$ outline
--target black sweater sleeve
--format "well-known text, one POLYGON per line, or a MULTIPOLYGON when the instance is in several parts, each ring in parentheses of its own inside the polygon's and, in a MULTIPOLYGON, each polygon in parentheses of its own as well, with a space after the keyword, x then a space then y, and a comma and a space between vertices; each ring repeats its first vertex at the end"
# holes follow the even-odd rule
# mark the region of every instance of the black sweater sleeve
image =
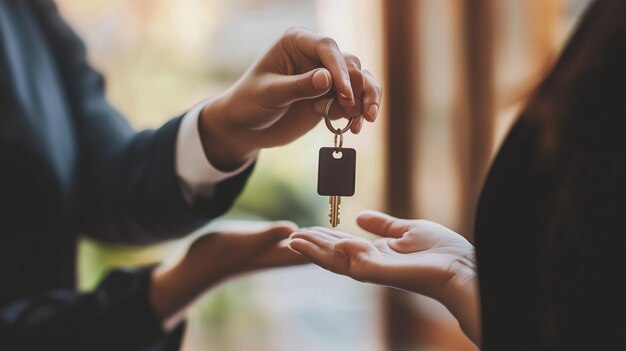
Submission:
POLYGON ((160 322, 148 302, 148 297, 151 268, 142 268, 134 270, 120 270, 111 272, 94 292, 84 294, 63 290, 48 292, 39 296, 22 299, 0 308, 0 349, 5 350, 142 350, 165 349, 158 346, 170 343, 179 344, 180 334, 175 331, 169 335, 163 333, 160 322))

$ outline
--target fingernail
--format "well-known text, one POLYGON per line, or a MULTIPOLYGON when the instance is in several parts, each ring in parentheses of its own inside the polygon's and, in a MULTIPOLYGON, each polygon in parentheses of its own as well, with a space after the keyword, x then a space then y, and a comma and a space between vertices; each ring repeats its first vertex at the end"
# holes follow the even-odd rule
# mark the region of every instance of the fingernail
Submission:
POLYGON ((330 85, 330 81, 328 75, 324 69, 319 69, 318 71, 314 73, 312 78, 313 84, 314 89, 319 90, 323 90, 327 89, 330 85))
POLYGON ((356 134, 360 133, 361 130, 363 125, 363 118, 359 117, 356 122, 356 128, 355 126, 356 132, 356 134))
POLYGON ((339 93, 339 94, 342 99, 342 105, 345 106, 354 106, 355 104, 355 102, 353 98, 343 93, 339 93))
POLYGON ((368 110, 368 113, 372 119, 372 121, 376 119, 377 114, 378 110, 378 105, 374 104, 370 106, 368 110))

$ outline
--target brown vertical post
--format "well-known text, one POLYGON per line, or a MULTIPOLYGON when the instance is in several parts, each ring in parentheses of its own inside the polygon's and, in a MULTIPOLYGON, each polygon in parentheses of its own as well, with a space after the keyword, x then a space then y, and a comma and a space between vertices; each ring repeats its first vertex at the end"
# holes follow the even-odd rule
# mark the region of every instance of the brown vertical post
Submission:
MULTIPOLYGON (((415 215, 414 188, 416 184, 416 178, 413 166, 416 162, 417 154, 414 142, 417 134, 419 86, 417 77, 418 63, 417 49, 418 45, 417 12, 418 0, 395 0, 383 2, 383 22, 385 33, 385 81, 387 116, 386 151, 387 169, 385 189, 386 210, 396 216, 409 218, 415 215)), ((410 305, 409 297, 398 291, 387 289, 384 293, 383 300, 386 344, 389 350, 412 350, 414 343, 412 329, 414 328, 415 316, 410 305)))
POLYGON ((387 165, 388 173, 386 181, 386 209, 394 215, 404 217, 410 217, 415 215, 413 196, 414 192, 415 176, 413 169, 417 154, 414 147, 418 117, 417 100, 419 96, 417 77, 418 59, 416 50, 417 44, 417 30, 416 7, 419 1, 413 0, 384 1, 384 19, 386 54, 386 79, 387 133, 387 165))
POLYGON ((463 1, 464 63, 464 77, 466 97, 467 134, 465 138, 458 138, 468 142, 463 145, 458 145, 460 154, 466 156, 465 168, 461 173, 462 190, 461 211, 463 217, 462 224, 462 230, 469 235, 469 240, 473 239, 473 228, 476 205, 485 175, 490 162, 494 137, 494 107, 495 103, 494 92, 494 11, 493 0, 463 1))

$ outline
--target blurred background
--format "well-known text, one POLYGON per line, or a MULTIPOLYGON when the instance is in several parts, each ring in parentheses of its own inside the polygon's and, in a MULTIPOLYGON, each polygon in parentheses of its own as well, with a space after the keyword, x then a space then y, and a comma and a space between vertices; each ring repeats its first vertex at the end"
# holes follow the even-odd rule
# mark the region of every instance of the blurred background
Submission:
MULTIPOLYGON (((365 236, 352 220, 360 210, 369 208, 387 211, 398 216, 430 219, 451 227, 472 241, 474 208, 488 164, 530 93, 549 69, 590 0, 184 0, 110 0, 106 1, 56 0, 63 14, 88 44, 90 62, 106 76, 108 97, 130 120, 137 129, 157 127, 204 98, 218 93, 230 86, 256 58, 292 25, 304 26, 336 39, 341 49, 356 54, 384 86, 382 116, 375 125, 366 125, 359 136, 346 135, 345 144, 358 150, 356 196, 343 200, 340 230, 365 236)), ((362 284, 308 266, 266 272, 229 282, 208 293, 191 311, 183 350, 234 350, 336 350, 474 350, 450 315, 440 304, 426 298, 362 284)), ((322 123, 303 138, 286 147, 263 151, 247 188, 232 211, 219 221, 290 219, 301 226, 327 225, 328 201, 316 194, 317 148, 332 145, 332 136, 322 123)), ((79 249, 81 290, 91 290, 110 268, 164 260, 186 244, 184 240, 146 248, 118 247, 83 240, 79 249)), ((209 231, 218 221, 201 230, 209 231)))

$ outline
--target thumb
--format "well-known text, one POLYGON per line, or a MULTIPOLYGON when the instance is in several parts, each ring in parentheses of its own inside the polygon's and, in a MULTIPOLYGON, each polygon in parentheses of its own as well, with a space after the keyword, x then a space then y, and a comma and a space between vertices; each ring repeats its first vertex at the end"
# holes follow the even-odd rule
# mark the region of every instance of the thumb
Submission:
POLYGON ((400 219, 378 211, 367 210, 360 213, 357 217, 357 224, 363 229, 379 236, 395 238, 400 238, 410 227, 411 221, 404 219, 400 219))
POLYGON ((278 107, 282 107, 299 100, 314 98, 326 94, 330 89, 332 85, 332 79, 329 71, 323 68, 313 70, 297 75, 282 75, 276 74, 271 76, 266 86, 265 93, 266 101, 272 105, 278 107))

